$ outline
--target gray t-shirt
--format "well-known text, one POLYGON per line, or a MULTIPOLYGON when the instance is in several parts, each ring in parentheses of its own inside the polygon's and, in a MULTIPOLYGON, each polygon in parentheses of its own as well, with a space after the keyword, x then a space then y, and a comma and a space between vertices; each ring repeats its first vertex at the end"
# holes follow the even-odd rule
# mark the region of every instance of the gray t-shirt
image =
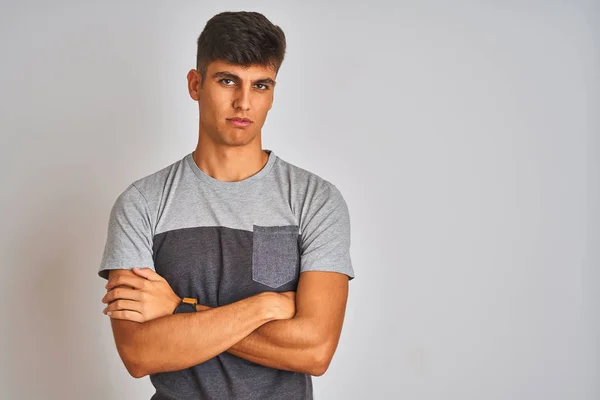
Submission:
MULTIPOLYGON (((106 280, 110 269, 151 268, 165 278, 178 296, 197 298, 200 304, 216 307, 226 305, 265 291, 282 292, 296 290, 300 272, 309 271, 333 271, 345 274, 351 279, 355 278, 350 256, 350 224, 348 207, 337 187, 321 177, 282 160, 272 150, 264 149, 269 155, 267 164, 255 175, 238 182, 224 182, 211 177, 198 167, 189 153, 180 160, 150 175, 135 181, 118 196, 110 213, 106 243, 98 275, 106 280)), ((312 375, 266 367, 224 352, 200 364, 178 371, 151 374, 150 379, 157 391, 151 399, 262 399, 313 399, 312 375)))

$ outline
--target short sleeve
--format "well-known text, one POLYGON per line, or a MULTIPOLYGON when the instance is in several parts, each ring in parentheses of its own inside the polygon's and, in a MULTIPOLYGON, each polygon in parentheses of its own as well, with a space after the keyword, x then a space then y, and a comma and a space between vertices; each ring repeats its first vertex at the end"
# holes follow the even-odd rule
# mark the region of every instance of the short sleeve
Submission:
POLYGON ((335 185, 328 183, 326 188, 314 196, 308 204, 308 208, 301 223, 301 255, 300 272, 311 271, 331 271, 346 274, 351 281, 354 277, 354 273, 350 255, 351 231, 348 207, 341 193, 335 185))
POLYGON ((132 269, 132 267, 155 269, 153 259, 152 240, 152 225, 147 202, 137 187, 132 184, 118 196, 112 208, 109 216, 107 236, 98 276, 108 280, 109 270, 120 269, 132 269))

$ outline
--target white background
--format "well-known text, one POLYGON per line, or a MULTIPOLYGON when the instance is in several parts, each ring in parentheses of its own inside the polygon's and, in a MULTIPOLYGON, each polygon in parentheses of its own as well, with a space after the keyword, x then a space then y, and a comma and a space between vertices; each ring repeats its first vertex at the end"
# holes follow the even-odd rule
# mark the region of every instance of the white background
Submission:
POLYGON ((224 10, 260 11, 285 31, 289 49, 279 74, 274 104, 263 130, 263 145, 285 160, 320 175, 338 186, 349 205, 352 225, 352 256, 356 279, 352 280, 347 315, 338 349, 327 374, 314 379, 316 399, 544 399, 600 399, 600 195, 600 5, 594 1, 478 2, 387 1, 262 2, 206 1, 3 2, 0 17, 1 280, 0 397, 6 399, 148 399, 154 392, 148 377, 137 380, 128 375, 116 351, 108 317, 102 314, 105 281, 97 276, 110 209, 118 194, 133 181, 175 162, 195 148, 198 133, 197 106, 186 91, 186 74, 195 64, 197 38, 209 18, 224 10))

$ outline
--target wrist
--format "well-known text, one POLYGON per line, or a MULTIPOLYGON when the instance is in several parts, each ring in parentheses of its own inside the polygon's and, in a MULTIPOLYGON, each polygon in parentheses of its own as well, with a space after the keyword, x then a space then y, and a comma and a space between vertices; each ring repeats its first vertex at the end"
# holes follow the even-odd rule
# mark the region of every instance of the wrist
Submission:
POLYGON ((182 300, 183 299, 176 295, 175 296, 172 302, 172 306, 170 308, 172 313, 175 313, 176 308, 181 304, 182 300))

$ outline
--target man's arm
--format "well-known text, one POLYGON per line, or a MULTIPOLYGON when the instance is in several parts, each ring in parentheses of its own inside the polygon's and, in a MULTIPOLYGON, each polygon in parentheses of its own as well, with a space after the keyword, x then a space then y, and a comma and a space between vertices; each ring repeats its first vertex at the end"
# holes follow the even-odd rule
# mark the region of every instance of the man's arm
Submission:
MULTIPOLYGON (((221 353, 248 335, 257 328, 267 322, 285 318, 291 318, 292 314, 286 308, 278 308, 277 293, 262 293, 225 306, 208 310, 204 312, 175 314, 165 316, 143 323, 111 318, 111 324, 118 352, 129 373, 137 378, 150 374, 184 369, 203 362, 221 353)), ((129 270, 111 270, 110 276, 121 274, 134 274, 129 270)))
POLYGON ((227 352, 249 361, 273 368, 301 372, 317 376, 324 374, 328 368, 338 344, 344 318, 348 292, 348 275, 335 272, 307 271, 300 275, 296 296, 296 314, 292 319, 274 321, 265 324, 228 349, 227 352))

